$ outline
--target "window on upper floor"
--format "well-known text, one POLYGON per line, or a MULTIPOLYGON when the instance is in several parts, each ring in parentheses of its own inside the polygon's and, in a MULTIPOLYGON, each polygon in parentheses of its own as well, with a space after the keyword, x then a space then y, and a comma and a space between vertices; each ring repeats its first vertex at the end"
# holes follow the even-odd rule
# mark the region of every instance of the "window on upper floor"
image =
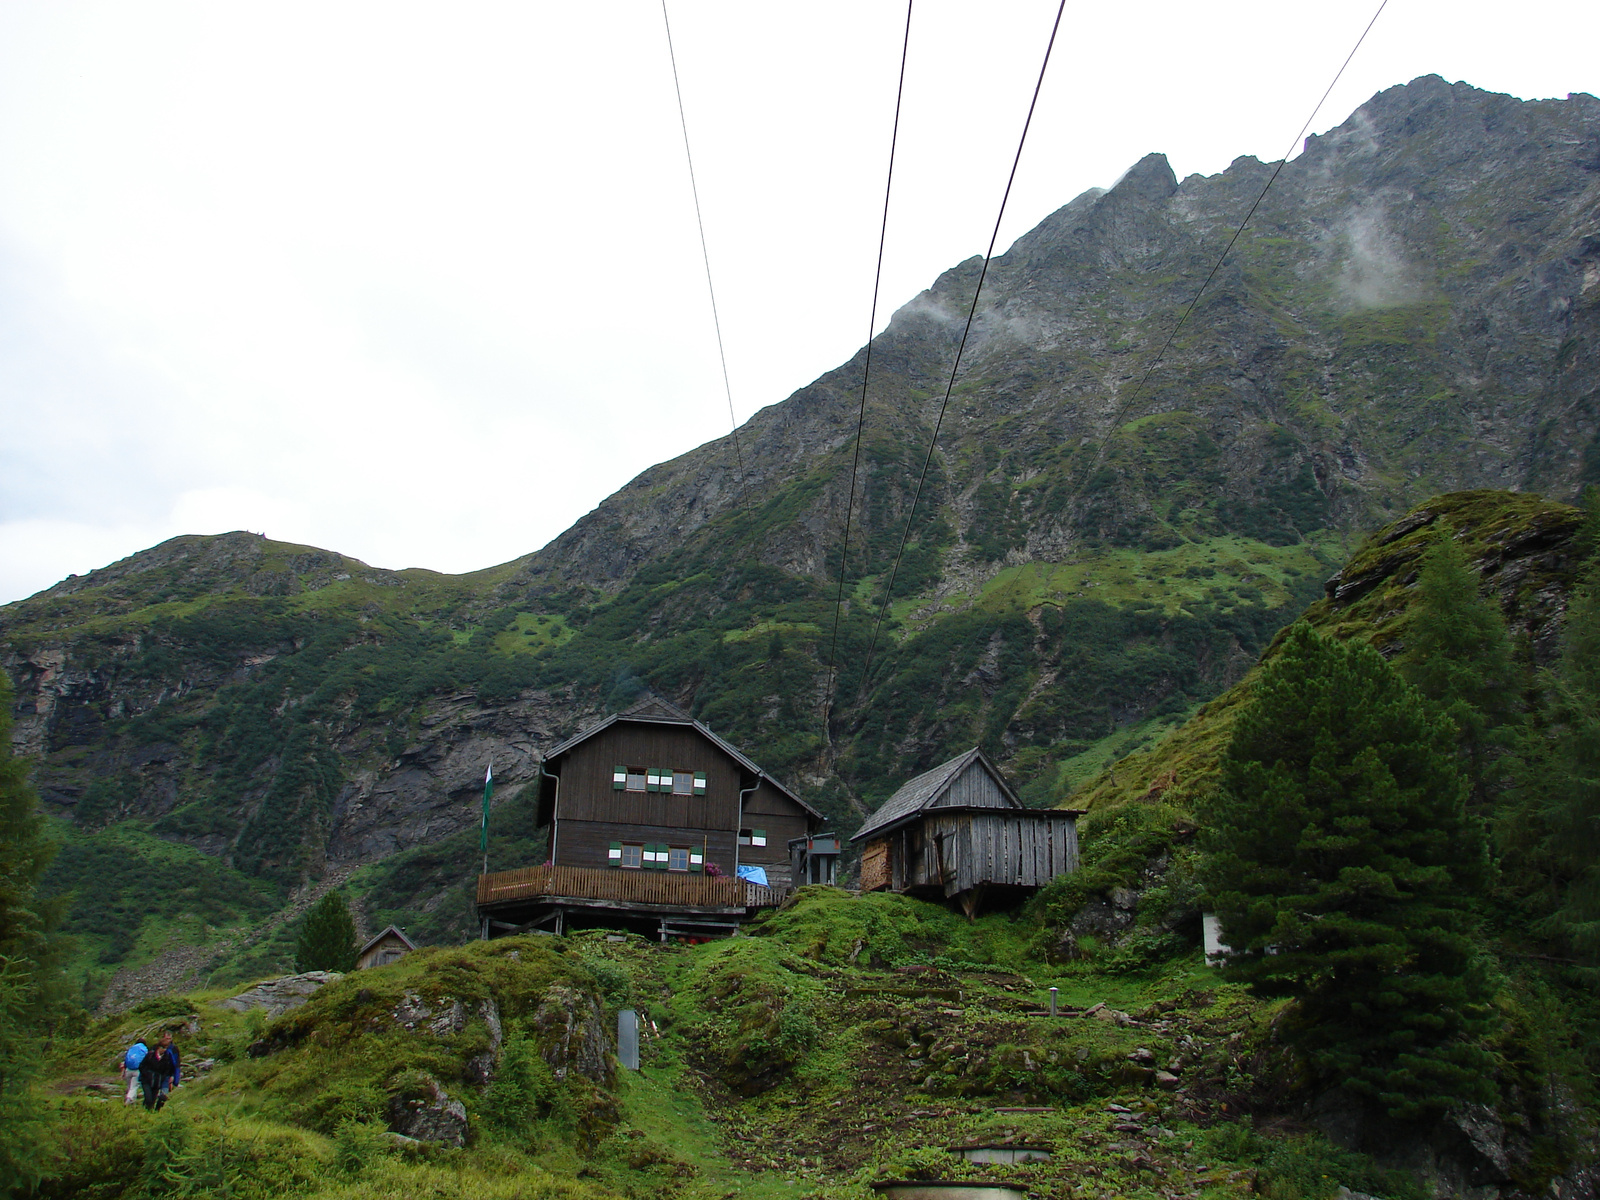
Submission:
POLYGON ((765 847, 767 843, 767 835, 765 830, 747 828, 739 830, 738 844, 742 846, 765 847))
POLYGON ((612 785, 614 790, 634 792, 663 793, 690 796, 705 796, 707 789, 707 778, 704 772, 689 771, 663 767, 618 766, 613 767, 612 785))

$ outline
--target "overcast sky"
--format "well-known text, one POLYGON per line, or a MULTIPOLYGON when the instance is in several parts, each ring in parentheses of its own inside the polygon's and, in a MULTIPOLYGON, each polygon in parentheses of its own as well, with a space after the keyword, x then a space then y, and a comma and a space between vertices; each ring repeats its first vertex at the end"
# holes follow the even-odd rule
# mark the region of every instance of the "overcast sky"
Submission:
MULTIPOLYGON (((472 571, 537 549, 638 472, 729 431, 659 3, 184 3, 5 0, 0 22, 0 601, 13 600, 177 534, 249 529, 392 566, 472 571)), ((865 341, 904 4, 869 0, 792 4, 671 0, 670 11, 739 421, 846 359, 865 341)), ((1376 8, 1376 2, 1087 4, 1070 1, 1001 238, 1002 247, 1089 186, 1107 186, 1149 150, 1166 151, 1179 175, 1219 172, 1240 154, 1279 158, 1376 8)), ((1053 0, 917 0, 879 324, 948 267, 985 248, 1055 7, 1053 0)), ((1332 128, 1375 91, 1429 72, 1528 98, 1600 91, 1593 1, 1521 5, 1392 0, 1313 127, 1332 128)))

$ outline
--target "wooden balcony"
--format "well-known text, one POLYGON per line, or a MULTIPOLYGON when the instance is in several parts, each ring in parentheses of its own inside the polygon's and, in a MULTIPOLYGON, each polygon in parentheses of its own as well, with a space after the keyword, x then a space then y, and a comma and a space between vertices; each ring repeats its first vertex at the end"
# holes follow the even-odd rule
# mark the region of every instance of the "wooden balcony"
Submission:
POLYGON ((602 921, 608 912, 636 924, 641 920, 658 924, 663 935, 678 926, 712 927, 729 930, 749 916, 751 910, 779 905, 788 890, 763 886, 732 877, 642 870, 539 866, 479 875, 476 904, 487 929, 535 928, 549 922, 561 931, 569 918, 581 916, 602 921))

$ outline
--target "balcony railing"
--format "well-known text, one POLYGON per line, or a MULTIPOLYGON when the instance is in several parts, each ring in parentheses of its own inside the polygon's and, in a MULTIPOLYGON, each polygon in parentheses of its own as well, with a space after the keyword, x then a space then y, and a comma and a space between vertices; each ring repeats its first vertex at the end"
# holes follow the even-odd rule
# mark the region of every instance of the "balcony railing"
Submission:
POLYGON ((479 875, 477 901, 480 906, 529 899, 599 901, 620 904, 658 905, 672 908, 741 910, 752 907, 771 907, 781 903, 788 892, 784 889, 761 886, 734 877, 671 873, 651 870, 605 869, 556 866, 539 866, 479 875))

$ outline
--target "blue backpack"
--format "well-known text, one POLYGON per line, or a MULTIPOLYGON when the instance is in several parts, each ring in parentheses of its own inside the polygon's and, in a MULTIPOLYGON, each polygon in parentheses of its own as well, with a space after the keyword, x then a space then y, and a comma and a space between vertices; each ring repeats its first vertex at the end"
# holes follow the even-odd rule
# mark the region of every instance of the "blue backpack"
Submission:
POLYGON ((127 1050, 124 1059, 124 1066, 129 1070, 138 1070, 143 1061, 149 1052, 145 1044, 141 1041, 136 1043, 127 1050))

